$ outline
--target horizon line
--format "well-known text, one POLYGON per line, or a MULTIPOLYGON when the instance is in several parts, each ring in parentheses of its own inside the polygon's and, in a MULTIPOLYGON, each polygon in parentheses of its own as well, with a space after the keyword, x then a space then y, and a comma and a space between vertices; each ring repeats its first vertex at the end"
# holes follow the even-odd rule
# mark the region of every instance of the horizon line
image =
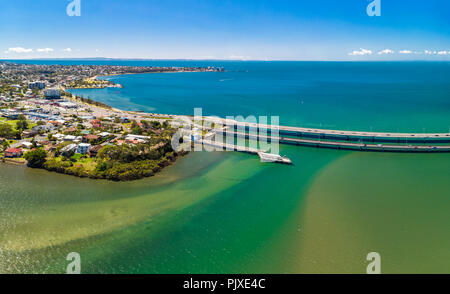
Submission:
POLYGON ((221 58, 213 59, 204 59, 182 58, 141 58, 99 57, 75 57, 71 58, 67 57, 62 57, 60 58, 56 57, 54 58, 0 58, 0 60, 4 61, 25 60, 118 60, 141 61, 226 61, 258 62, 415 62, 419 61, 430 62, 450 62, 450 60, 445 60, 441 59, 437 60, 421 59, 401 59, 391 60, 387 59, 381 60, 357 60, 353 59, 349 60, 319 60, 321 59, 313 60, 291 59, 219 59, 221 58))

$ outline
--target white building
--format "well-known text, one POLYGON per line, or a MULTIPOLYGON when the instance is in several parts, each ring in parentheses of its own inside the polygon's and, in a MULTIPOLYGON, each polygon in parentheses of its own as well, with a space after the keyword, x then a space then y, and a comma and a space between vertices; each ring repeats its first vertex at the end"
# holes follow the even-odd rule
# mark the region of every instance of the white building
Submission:
POLYGON ((106 137, 110 136, 110 133, 108 132, 103 132, 98 135, 101 137, 106 137))
POLYGON ((60 91, 59 89, 54 89, 48 89, 44 90, 44 93, 45 99, 60 99, 61 96, 60 91))
POLYGON ((64 102, 60 102, 59 104, 61 107, 68 108, 76 108, 79 106, 76 104, 71 102, 65 101, 64 102))
POLYGON ((26 148, 30 148, 34 145, 30 142, 24 141, 25 142, 21 142, 23 147, 26 148))
POLYGON ((149 136, 138 135, 128 134, 126 138, 128 140, 141 140, 146 141, 150 140, 151 137, 149 136))
POLYGON ((85 143, 81 143, 79 145, 78 144, 77 153, 84 154, 88 153, 89 149, 91 148, 91 144, 85 143))
POLYGON ((73 141, 77 138, 76 137, 72 135, 68 135, 64 137, 64 140, 67 141, 73 141))
POLYGON ((59 133, 52 136, 58 140, 62 140, 66 137, 65 136, 64 134, 59 134, 59 133))

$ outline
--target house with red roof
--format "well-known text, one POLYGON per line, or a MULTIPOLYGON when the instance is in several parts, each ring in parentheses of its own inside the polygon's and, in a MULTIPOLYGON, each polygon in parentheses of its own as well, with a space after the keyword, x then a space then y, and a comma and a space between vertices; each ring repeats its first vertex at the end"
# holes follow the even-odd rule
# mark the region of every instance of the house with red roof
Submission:
POLYGON ((102 145, 96 145, 92 147, 91 147, 88 152, 88 155, 91 157, 96 157, 98 153, 103 147, 102 145))
POLYGON ((24 154, 23 153, 22 149, 16 148, 10 148, 5 150, 5 157, 10 158, 20 157, 24 154))
POLYGON ((100 120, 96 119, 90 121, 91 125, 95 128, 102 128, 102 125, 100 120))
POLYGON ((88 135, 83 136, 83 138, 82 138, 84 143, 95 142, 99 140, 99 136, 91 134, 86 134, 88 135))

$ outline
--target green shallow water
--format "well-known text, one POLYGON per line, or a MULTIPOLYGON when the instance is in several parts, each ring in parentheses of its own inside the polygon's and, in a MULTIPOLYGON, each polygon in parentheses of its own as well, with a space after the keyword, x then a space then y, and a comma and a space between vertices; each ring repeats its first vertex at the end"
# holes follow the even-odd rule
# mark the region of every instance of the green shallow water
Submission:
MULTIPOLYGON (((383 273, 450 273, 450 154, 417 154, 371 153, 319 149, 282 145, 280 154, 289 156, 294 166, 261 163, 255 155, 220 152, 192 152, 153 178, 126 183, 118 183, 77 178, 18 166, 0 164, 0 273, 63 273, 68 263, 65 258, 71 251, 80 252, 83 273, 364 273, 367 265, 366 255, 373 251, 381 253, 383 273)), ((204 113, 222 115, 279 115, 284 124, 361 130, 392 131, 425 131, 446 132, 450 126, 449 63, 240 63, 217 64, 231 69, 228 73, 133 75, 112 78, 124 84, 125 88, 79 92, 117 107, 189 114, 195 106, 204 106, 204 113)), ((179 66, 210 65, 178 60, 179 66)), ((152 65, 151 62, 129 61, 134 65, 152 65)))
POLYGON ((262 164, 252 155, 220 152, 208 153, 191 153, 156 177, 130 183, 115 183, 82 179, 9 165, 1 165, 1 231, 0 246, 2 254, 0 272, 64 272, 67 262, 64 257, 71 251, 80 252, 82 259, 82 271, 86 273, 231 273, 365 272, 367 252, 378 251, 383 259, 383 272, 449 272, 450 244, 450 192, 448 156, 444 154, 402 154, 362 153, 283 146, 282 151, 295 161, 295 166, 262 164))

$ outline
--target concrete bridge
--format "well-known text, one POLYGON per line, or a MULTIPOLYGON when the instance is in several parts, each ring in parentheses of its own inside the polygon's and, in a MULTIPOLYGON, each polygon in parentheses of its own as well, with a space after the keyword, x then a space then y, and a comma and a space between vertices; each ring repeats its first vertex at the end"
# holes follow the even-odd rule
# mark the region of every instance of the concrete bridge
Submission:
POLYGON ((450 133, 405 133, 383 132, 346 131, 339 130, 321 129, 299 127, 283 126, 277 126, 262 124, 243 122, 241 122, 234 120, 210 117, 204 117, 205 120, 230 127, 234 126, 234 131, 246 129, 245 131, 262 129, 263 130, 267 130, 268 133, 275 132, 285 136, 324 139, 345 141, 368 142, 404 143, 445 143, 450 142, 450 133))
POLYGON ((281 144, 285 144, 305 146, 321 148, 341 149, 345 150, 368 151, 395 152, 404 152, 427 153, 431 152, 435 153, 440 152, 450 152, 450 145, 405 145, 379 144, 370 144, 359 142, 347 142, 323 140, 316 140, 295 138, 291 137, 271 136, 264 135, 246 132, 244 133, 235 131, 235 130, 224 129, 222 130, 215 130, 214 132, 225 136, 230 134, 236 137, 255 140, 262 139, 266 141, 266 142, 277 141, 281 144))

